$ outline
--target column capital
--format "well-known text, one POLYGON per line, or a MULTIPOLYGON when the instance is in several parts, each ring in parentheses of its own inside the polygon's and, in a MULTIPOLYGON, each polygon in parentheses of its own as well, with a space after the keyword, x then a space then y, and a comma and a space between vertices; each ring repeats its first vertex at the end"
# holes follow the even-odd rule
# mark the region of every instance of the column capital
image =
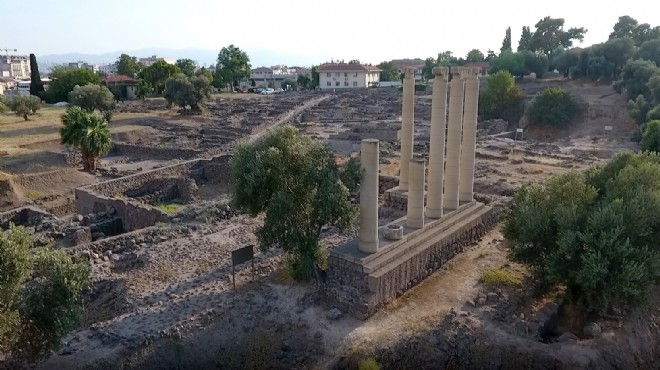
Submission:
POLYGON ((463 67, 462 70, 461 77, 465 79, 476 79, 480 73, 480 68, 478 67, 463 67))
POLYGON ((450 71, 451 75, 456 76, 460 76, 462 75, 465 68, 466 67, 452 66, 450 69, 450 71))
POLYGON ((433 75, 436 76, 448 76, 449 74, 449 68, 447 67, 434 67, 432 70, 433 75))
POLYGON ((405 67, 404 70, 405 78, 413 78, 414 80, 415 70, 416 69, 409 67, 405 67))

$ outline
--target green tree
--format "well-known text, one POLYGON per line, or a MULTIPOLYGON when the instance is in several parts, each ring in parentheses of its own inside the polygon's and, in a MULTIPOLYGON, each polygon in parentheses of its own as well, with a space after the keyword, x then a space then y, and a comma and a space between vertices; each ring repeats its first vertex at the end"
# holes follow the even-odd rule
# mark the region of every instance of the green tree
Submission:
POLYGON ((609 62, 605 57, 601 56, 591 56, 588 60, 588 67, 587 74, 592 81, 595 82, 602 78, 606 78, 608 79, 613 77, 615 67, 614 67, 613 63, 609 62))
POLYGON ((565 22, 563 18, 557 18, 545 17, 535 24, 536 29, 532 35, 529 51, 542 52, 549 56, 553 50, 559 47, 570 48, 573 44, 573 39, 582 42, 587 31, 585 28, 571 28, 565 31, 563 27, 565 22))
POLYGON ((660 38, 660 25, 652 28, 648 23, 644 23, 639 25, 635 30, 633 35, 633 39, 636 45, 641 47, 645 42, 660 38))
POLYGON ((660 120, 660 105, 657 105, 648 111, 646 118, 648 122, 649 121, 660 120))
POLYGON ((504 70, 491 74, 488 78, 488 87, 486 91, 480 95, 479 102, 479 112, 483 119, 489 119, 500 118, 510 122, 516 123, 522 117, 525 98, 523 91, 516 85, 513 77, 510 72, 504 70))
POLYGON ((617 22, 613 28, 613 32, 609 36, 609 40, 620 38, 628 38, 632 39, 638 26, 638 21, 633 18, 629 16, 625 15, 618 18, 617 22))
POLYGON ((73 91, 70 92, 68 98, 70 105, 74 106, 78 106, 84 110, 91 113, 97 110, 100 112, 107 112, 112 111, 115 107, 115 100, 113 94, 107 87, 92 84, 81 86, 75 86, 73 91))
POLYGON ((228 85, 237 86, 240 79, 247 78, 250 76, 250 60, 247 53, 232 44, 227 47, 223 47, 218 54, 214 85, 218 88, 223 88, 228 85))
POLYGON ((132 77, 136 77, 138 73, 142 70, 144 66, 138 62, 136 57, 125 54, 121 54, 115 63, 116 64, 117 74, 132 77))
POLYGON ((536 54, 530 51, 526 50, 518 53, 523 57, 524 74, 528 74, 535 73, 537 78, 541 78, 548 70, 548 64, 549 66, 548 57, 544 54, 536 54))
POLYGON ((497 57, 491 61, 490 66, 490 73, 496 73, 499 71, 504 70, 510 72, 514 76, 520 77, 524 76, 525 72, 525 66, 524 55, 520 53, 507 52, 502 53, 497 57))
POLYGON ((6 106, 6 104, 5 97, 0 95, 0 113, 4 113, 10 109, 6 106))
POLYGON ((521 37, 519 41, 517 51, 520 52, 526 50, 532 50, 532 37, 533 35, 531 31, 529 26, 523 26, 522 29, 521 37))
POLYGON ((656 120, 648 122, 643 132, 642 136, 641 147, 643 151, 660 152, 660 120, 656 120))
POLYGON ((313 88, 315 88, 319 86, 319 82, 320 78, 319 73, 319 66, 312 66, 311 69, 311 73, 313 85, 313 88))
POLYGON ((574 117, 578 113, 579 107, 574 98, 566 91, 560 88, 549 88, 544 90, 536 96, 529 109, 529 122, 532 124, 538 124, 561 125, 569 123, 574 117))
POLYGON ((4 353, 11 352, 20 357, 26 357, 33 360, 49 354, 59 347, 62 337, 81 323, 82 309, 81 293, 89 286, 90 268, 84 261, 74 262, 65 251, 55 251, 51 248, 35 248, 32 236, 22 227, 17 227, 12 224, 9 231, 0 233, 0 348, 4 353))
POLYGON ((630 59, 631 59, 635 51, 634 41, 630 38, 616 38, 608 40, 602 47, 602 55, 607 61, 612 62, 614 78, 618 78, 624 65, 630 59))
POLYGON ((137 97, 143 100, 145 100, 147 96, 149 96, 153 94, 154 93, 154 89, 152 85, 146 81, 142 79, 140 79, 138 84, 136 93, 137 97))
POLYGON ((233 199, 237 207, 253 216, 265 213, 264 224, 257 232, 262 251, 276 246, 283 248, 294 278, 305 281, 315 275, 315 264, 323 268, 326 263, 326 252, 319 242, 321 230, 326 226, 333 225, 343 230, 349 228, 355 216, 355 209, 348 200, 349 190, 340 179, 340 172, 333 153, 325 143, 299 134, 293 126, 285 126, 273 130, 253 143, 241 143, 230 161, 233 199))
POLYGON ((485 58, 483 53, 479 50, 477 49, 473 49, 468 52, 468 53, 466 57, 466 61, 469 62, 483 62, 485 58))
POLYGON ((283 80, 280 87, 284 90, 290 89, 294 90, 298 90, 299 86, 298 85, 298 81, 296 80, 288 79, 284 81, 283 80))
POLYGON ((555 69, 559 72, 565 77, 569 77, 571 69, 578 65, 580 57, 581 48, 573 48, 566 50, 562 48, 559 48, 552 53, 549 62, 549 66, 551 70, 555 69))
POLYGON ((195 76, 202 76, 206 78, 212 83, 214 78, 213 73, 205 68, 206 67, 201 67, 196 73, 195 71, 195 76))
POLYGON ((190 59, 183 58, 185 59, 178 59, 175 64, 180 70, 181 72, 182 73, 189 77, 195 76, 195 72, 197 68, 197 66, 196 62, 190 59))
POLYGON ((201 111, 201 103, 206 99, 210 98, 211 87, 210 82, 206 77, 197 76, 190 78, 180 73, 167 80, 163 95, 170 105, 173 103, 179 106, 185 112, 189 106, 192 111, 198 112, 201 111))
MULTIPOLYGON (((437 66, 437 62, 434 58, 430 57, 426 58, 424 66, 422 69, 422 73, 425 80, 428 80, 433 78, 434 77, 433 72, 432 73, 433 68, 437 66)), ((401 77, 405 75, 404 73, 401 73, 401 77)))
POLYGON ((621 79, 617 84, 617 88, 621 91, 625 90, 627 96, 631 99, 635 98, 639 95, 643 95, 646 100, 648 101, 652 99, 652 93, 648 86, 650 79, 655 75, 660 74, 660 70, 654 62, 646 60, 629 60, 624 66, 622 70, 621 79))
POLYGON ((154 87, 155 94, 162 94, 165 87, 165 82, 171 77, 180 72, 179 68, 175 65, 168 64, 167 62, 161 60, 144 69, 139 73, 139 77, 154 87))
POLYGON ((630 116, 640 125, 646 122, 647 115, 651 108, 650 104, 646 100, 643 95, 638 95, 635 100, 629 100, 627 106, 628 111, 630 116))
POLYGON ((394 64, 390 61, 384 61, 376 66, 383 71, 380 72, 380 81, 397 81, 399 76, 398 70, 394 64))
POLYGON ((40 108, 41 110, 42 103, 41 99, 36 96, 23 96, 19 95, 11 97, 6 100, 6 104, 10 110, 14 112, 18 116, 23 117, 25 121, 29 120, 29 115, 35 115, 40 108))
POLYGON ((95 113, 89 113, 76 106, 68 107, 62 118, 63 126, 60 130, 61 139, 61 143, 65 145, 70 145, 79 149, 82 155, 82 159, 83 169, 87 171, 94 171, 96 167, 96 159, 108 153, 111 147, 111 135, 105 118, 95 113))
POLYGON ((501 49, 500 50, 502 53, 508 51, 512 51, 512 45, 511 26, 506 29, 505 37, 502 43, 501 49))
POLYGON ((488 62, 492 61, 493 59, 497 57, 497 56, 493 50, 489 49, 485 58, 485 61, 488 62))
POLYGON ((643 43, 639 48, 635 56, 636 59, 641 59, 650 61, 655 62, 656 66, 660 66, 660 38, 656 39, 650 40, 643 43))
POLYGON ((352 59, 354 60, 350 60, 348 64, 361 64, 360 60, 358 59, 352 59))
POLYGON ((659 276, 660 258, 656 241, 660 232, 660 158, 655 154, 640 154, 627 153, 618 155, 605 166, 592 168, 585 174, 574 172, 556 177, 542 184, 527 185, 517 191, 510 209, 505 216, 503 232, 510 244, 513 259, 528 266, 540 287, 550 288, 559 285, 565 287, 567 299, 587 311, 605 312, 612 304, 635 303, 642 301, 659 276))
POLYGON ((42 82, 37 63, 35 54, 30 54, 30 64, 31 74, 30 91, 30 95, 36 96, 41 98, 45 90, 42 82))
POLYGON ((655 106, 656 105, 660 104, 660 73, 656 73, 648 80, 647 85, 652 97, 652 102, 655 106))
POLYGON ((75 86, 84 86, 88 84, 100 84, 100 78, 95 73, 88 69, 82 68, 72 68, 60 66, 52 69, 51 74, 52 83, 49 89, 44 94, 45 100, 49 103, 54 103, 68 101, 68 96, 75 86))
POLYGON ((439 53, 436 62, 436 66, 452 66, 457 65, 458 61, 459 60, 455 57, 454 57, 452 52, 451 51, 447 51, 439 53))
POLYGON ((297 78, 297 82, 298 86, 302 89, 313 89, 313 84, 312 80, 309 76, 301 74, 299 74, 297 78))

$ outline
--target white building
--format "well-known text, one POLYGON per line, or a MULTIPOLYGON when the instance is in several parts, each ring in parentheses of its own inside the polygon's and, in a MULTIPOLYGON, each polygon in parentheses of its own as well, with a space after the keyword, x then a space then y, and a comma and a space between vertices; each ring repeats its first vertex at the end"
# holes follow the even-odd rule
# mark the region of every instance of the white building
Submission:
POLYGON ((290 80, 297 80, 298 75, 302 75, 311 76, 311 72, 310 69, 301 67, 288 67, 284 65, 279 65, 277 66, 256 68, 251 70, 250 79, 250 85, 254 80, 255 87, 265 87, 272 86, 276 88, 280 88, 283 81, 290 80))
POLYGON ((97 74, 100 70, 100 66, 96 64, 90 64, 82 61, 78 61, 78 62, 67 63, 70 68, 84 69, 88 69, 97 74))
POLYGON ((117 73, 117 65, 115 64, 109 64, 105 65, 101 65, 99 68, 99 71, 104 74, 107 75, 113 75, 117 73))
POLYGON ((173 65, 177 62, 175 58, 168 58, 158 57, 154 54, 153 56, 145 58, 140 58, 139 57, 138 62, 148 67, 155 63, 159 61, 164 61, 169 64, 173 65))
POLYGON ((0 77, 9 77, 19 79, 30 78, 30 70, 29 55, 7 55, 0 57, 0 77))
POLYGON ((382 70, 374 66, 357 64, 335 63, 326 63, 319 66, 319 88, 324 90, 331 89, 342 89, 365 88, 378 86, 380 79, 380 73, 382 70))

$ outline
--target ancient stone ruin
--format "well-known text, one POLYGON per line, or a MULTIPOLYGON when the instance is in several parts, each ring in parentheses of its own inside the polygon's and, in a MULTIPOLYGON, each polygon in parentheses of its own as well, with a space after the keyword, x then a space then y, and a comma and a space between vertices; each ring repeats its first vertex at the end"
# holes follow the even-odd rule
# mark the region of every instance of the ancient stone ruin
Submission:
POLYGON ((414 82, 412 70, 407 70, 404 78, 401 139, 401 158, 399 186, 387 191, 386 199, 400 199, 407 207, 406 216, 380 227, 378 226, 379 154, 379 141, 375 139, 362 139, 361 152, 362 181, 360 192, 359 237, 331 251, 326 293, 329 299, 359 318, 367 318, 386 302, 398 296, 428 276, 469 245, 475 242, 496 224, 496 215, 492 208, 473 200, 478 96, 479 87, 478 70, 456 67, 451 69, 440 67, 434 69, 429 162, 427 182, 425 161, 414 157, 414 82))

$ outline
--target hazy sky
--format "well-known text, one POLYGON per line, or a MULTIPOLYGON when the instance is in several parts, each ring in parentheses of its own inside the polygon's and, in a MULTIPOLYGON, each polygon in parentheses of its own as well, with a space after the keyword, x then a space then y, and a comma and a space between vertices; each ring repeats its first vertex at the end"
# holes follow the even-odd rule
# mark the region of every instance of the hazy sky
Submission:
POLYGON ((588 29, 584 45, 605 41, 618 17, 628 14, 642 23, 660 25, 660 0, 617 1, 615 6, 599 1, 570 0, 538 1, 491 0, 479 1, 405 0, 401 1, 343 0, 320 1, 308 0, 76 0, 3 0, 0 5, 2 28, 0 32, 0 48, 18 48, 20 53, 53 54, 76 52, 93 54, 150 47, 219 49, 232 43, 245 50, 267 50, 290 55, 290 60, 280 61, 291 63, 301 57, 314 57, 320 63, 334 58, 347 60, 357 58, 364 62, 376 63, 395 58, 436 56, 439 51, 452 50, 456 56, 464 56, 471 48, 499 50, 507 26, 511 26, 514 50, 517 45, 522 25, 532 26, 544 16, 563 17, 566 21, 565 27, 581 26, 588 29))

